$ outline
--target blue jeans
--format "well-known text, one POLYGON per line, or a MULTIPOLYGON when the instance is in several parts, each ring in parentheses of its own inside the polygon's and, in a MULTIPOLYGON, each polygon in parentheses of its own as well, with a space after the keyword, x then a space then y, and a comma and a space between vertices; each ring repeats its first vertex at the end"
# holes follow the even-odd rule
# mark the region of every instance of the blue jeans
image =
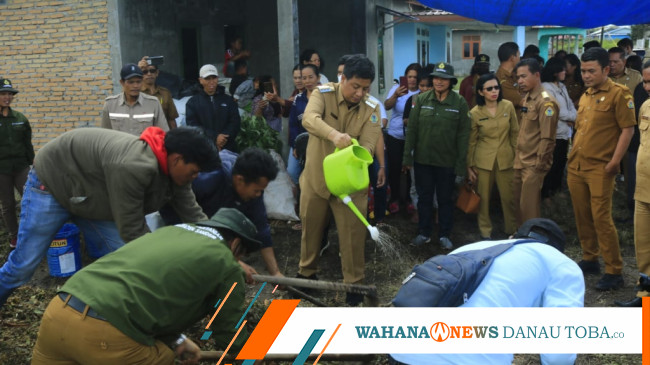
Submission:
POLYGON ((298 160, 294 157, 293 152, 293 148, 290 148, 287 164, 287 171, 292 180, 296 186, 299 184, 299 178, 303 170, 303 167, 298 160))
POLYGON ((449 237, 453 224, 453 211, 454 205, 452 199, 454 191, 455 173, 453 167, 441 167, 414 163, 414 171, 416 188, 418 196, 418 201, 417 206, 419 217, 418 228, 419 234, 423 235, 427 237, 431 237, 433 229, 433 204, 434 194, 437 194, 438 210, 439 232, 439 237, 449 237))
POLYGON ((69 220, 75 221, 87 241, 101 246, 96 248, 97 252, 109 253, 124 245, 114 222, 93 220, 74 217, 63 207, 56 200, 42 185, 33 168, 29 173, 21 203, 20 222, 16 249, 11 252, 6 263, 0 269, 0 306, 1 308, 14 289, 29 281, 41 261, 46 255, 48 249, 58 230, 69 220))

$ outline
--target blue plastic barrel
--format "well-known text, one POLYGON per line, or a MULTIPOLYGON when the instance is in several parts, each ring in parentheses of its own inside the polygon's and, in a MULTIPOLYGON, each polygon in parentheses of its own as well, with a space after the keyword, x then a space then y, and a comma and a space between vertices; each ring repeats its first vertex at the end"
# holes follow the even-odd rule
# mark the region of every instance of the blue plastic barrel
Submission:
POLYGON ((77 226, 73 224, 66 223, 58 232, 51 244, 47 254, 49 270, 50 275, 56 277, 67 277, 72 275, 81 269, 82 265, 81 261, 80 238, 80 232, 77 226))

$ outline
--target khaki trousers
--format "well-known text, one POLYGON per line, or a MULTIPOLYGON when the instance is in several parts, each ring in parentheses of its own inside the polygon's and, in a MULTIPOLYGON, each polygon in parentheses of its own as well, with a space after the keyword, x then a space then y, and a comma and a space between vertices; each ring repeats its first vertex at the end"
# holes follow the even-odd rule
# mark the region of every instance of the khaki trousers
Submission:
POLYGON ((543 185, 544 178, 548 171, 539 171, 531 167, 525 167, 523 168, 514 170, 513 194, 514 198, 514 203, 517 219, 517 224, 520 226, 529 219, 541 217, 541 189, 543 185))
MULTIPOLYGON (((338 232, 343 279, 344 283, 361 283, 365 277, 365 263, 364 252, 367 229, 356 216, 349 207, 345 205, 335 196, 325 199, 318 195, 307 183, 302 188, 300 200, 300 215, 302 227, 300 265, 299 273, 304 276, 310 276, 317 273, 322 237, 330 216, 330 210, 334 218, 338 232)), ((354 204, 364 217, 367 213, 367 190, 351 195, 354 204)))
MULTIPOLYGON (((650 203, 643 202, 636 200, 635 202, 634 225, 634 239, 638 271, 647 275, 650 275, 650 203)), ((636 293, 638 297, 650 296, 650 292, 646 291, 640 291, 636 293)))
POLYGON ((478 215, 478 222, 480 233, 482 237, 490 237, 492 232, 492 226, 489 212, 490 194, 495 181, 499 192, 504 219, 504 229, 507 234, 511 234, 515 232, 517 228, 516 218, 513 194, 513 185, 514 169, 498 170, 498 166, 495 159, 495 166, 491 171, 478 168, 477 191, 481 198, 478 215))
POLYGON ((620 252, 618 235, 612 217, 612 197, 614 186, 614 176, 600 171, 596 172, 592 171, 585 172, 569 169, 567 181, 573 205, 577 231, 583 252, 583 259, 589 261, 597 261, 602 252, 605 265, 605 273, 617 275, 621 274, 623 264, 620 252))
POLYGON ((37 341, 33 350, 32 365, 66 365, 89 364, 99 365, 126 364, 156 364, 173 365, 175 356, 172 350, 160 341, 156 341, 152 347, 138 343, 115 328, 109 322, 85 316, 81 313, 66 305, 62 299, 57 295, 49 304, 43 316, 39 330, 37 341))

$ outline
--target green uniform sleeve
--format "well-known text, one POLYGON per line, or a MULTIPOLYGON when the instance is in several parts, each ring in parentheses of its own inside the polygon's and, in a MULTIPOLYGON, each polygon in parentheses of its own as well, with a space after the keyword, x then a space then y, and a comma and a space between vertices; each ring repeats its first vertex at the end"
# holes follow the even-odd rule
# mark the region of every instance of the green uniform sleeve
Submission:
POLYGON ((195 223, 200 221, 210 219, 205 214, 197 202, 190 183, 181 187, 174 187, 174 196, 171 203, 173 208, 176 212, 181 220, 186 223, 195 223))
POLYGON ((35 156, 35 154, 32 142, 32 132, 31 127, 29 122, 26 117, 25 119, 26 131, 24 135, 24 139, 23 142, 25 150, 26 158, 28 162, 29 165, 33 165, 33 161, 35 156))

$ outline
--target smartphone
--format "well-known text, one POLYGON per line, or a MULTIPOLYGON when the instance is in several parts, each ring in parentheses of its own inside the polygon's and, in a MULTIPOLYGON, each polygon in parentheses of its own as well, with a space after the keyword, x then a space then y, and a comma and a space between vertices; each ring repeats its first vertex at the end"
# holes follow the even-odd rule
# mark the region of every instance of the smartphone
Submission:
POLYGON ((399 86, 402 87, 408 88, 407 76, 400 76, 399 79, 399 86))
POLYGON ((163 65, 164 61, 164 56, 151 56, 147 58, 147 62, 149 65, 158 66, 163 65))
POLYGON ((268 93, 272 93, 274 92, 273 87, 273 83, 271 82, 264 82, 263 88, 264 86, 264 91, 268 93))

